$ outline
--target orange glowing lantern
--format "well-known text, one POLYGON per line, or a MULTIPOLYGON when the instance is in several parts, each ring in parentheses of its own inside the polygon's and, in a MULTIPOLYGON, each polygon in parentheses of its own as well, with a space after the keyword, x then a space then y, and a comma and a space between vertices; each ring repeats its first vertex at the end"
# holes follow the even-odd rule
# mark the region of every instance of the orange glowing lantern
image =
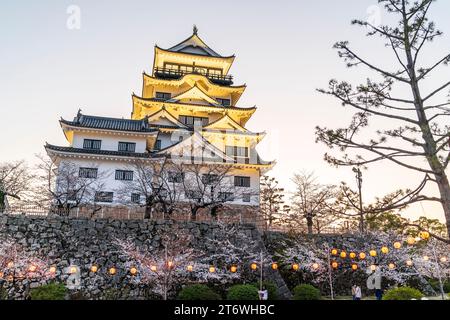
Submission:
POLYGON ((369 253, 371 257, 376 257, 377 255, 377 251, 375 250, 371 250, 369 253))
POLYGON ((428 256, 424 256, 423 259, 425 261, 429 261, 429 257, 428 256))
POLYGON ((237 266, 233 265, 233 267, 232 265, 230 269, 231 273, 236 273, 237 271, 237 266))
POLYGON ((49 271, 51 274, 55 274, 57 270, 55 266, 51 266, 49 269, 49 271))
POLYGON ((398 241, 394 243, 394 248, 396 249, 400 249, 402 245, 401 246, 401 242, 398 242, 398 241))
POLYGON ((355 270, 354 271, 358 269, 358 265, 356 264, 352 264, 351 268, 353 269, 351 270, 355 270))
POLYGON ((344 259, 345 258, 347 257, 347 253, 344 251, 343 250, 340 254, 340 257, 344 259))
POLYGON ((156 272, 157 271, 157 267, 154 265, 153 264, 150 268, 150 269, 152 272, 156 272))
POLYGON ((98 271, 98 267, 96 265, 92 265, 90 269, 90 270, 92 273, 96 273, 98 271))
POLYGON ((109 274, 111 275, 115 275, 117 271, 115 267, 111 267, 109 270, 109 274))
POLYGON ((376 270, 377 268, 377 266, 376 265, 372 265, 371 264, 370 269, 372 272, 376 270))
POLYGON ((8 268, 13 268, 14 267, 14 263, 15 262, 12 261, 8 262, 7 267, 8 268))
POLYGON ((278 264, 274 262, 273 264, 272 262, 272 266, 271 266, 273 270, 277 270, 278 268, 278 264))
POLYGON ((410 236, 407 238, 407 244, 410 245, 414 245, 416 241, 416 239, 414 237, 410 236))
POLYGON ((351 259, 355 259, 356 257, 356 253, 352 252, 349 254, 349 256, 351 259))
POLYGON ((413 265, 413 261, 411 260, 407 260, 406 263, 407 266, 410 267, 413 265))
POLYGON ((419 237, 423 240, 428 240, 430 237, 430 233, 426 231, 422 231, 419 233, 419 237))
POLYGON ((440 262, 444 263, 447 262, 448 258, 447 260, 447 257, 444 256, 440 258, 440 262))
POLYGON ((250 266, 253 271, 257 270, 257 264, 256 263, 252 263, 251 266, 250 266))
POLYGON ((32 273, 36 272, 37 268, 35 265, 30 265, 28 269, 28 271, 32 273))
POLYGON ((130 270, 130 274, 133 276, 135 276, 138 272, 137 268, 133 267, 131 267, 130 270))
POLYGON ((332 255, 337 255, 338 254, 338 250, 336 249, 332 249, 331 252, 332 255))
POLYGON ((192 265, 188 265, 187 267, 187 271, 192 272, 193 270, 193 266, 192 265))
POLYGON ((389 252, 389 248, 385 246, 381 248, 381 252, 384 254, 388 254, 389 252))
POLYGON ((395 268, 395 264, 393 263, 389 263, 388 267, 390 268, 388 269, 394 270, 395 268))
POLYGON ((216 269, 214 266, 212 266, 209 268, 209 272, 211 273, 215 273, 216 269))
POLYGON ((366 258, 366 254, 363 252, 362 251, 359 255, 359 259, 364 260, 366 258))
POLYGON ((295 264, 292 265, 292 269, 295 271, 298 271, 299 269, 299 265, 295 263, 295 264))
POLYGON ((337 269, 338 267, 338 263, 335 261, 333 261, 331 265, 333 269, 337 269))
POLYGON ((70 274, 74 274, 77 273, 78 270, 77 267, 73 266, 69 268, 69 272, 70 274))
POLYGON ((175 265, 173 261, 168 261, 167 265, 169 269, 170 269, 174 268, 174 264, 175 265))

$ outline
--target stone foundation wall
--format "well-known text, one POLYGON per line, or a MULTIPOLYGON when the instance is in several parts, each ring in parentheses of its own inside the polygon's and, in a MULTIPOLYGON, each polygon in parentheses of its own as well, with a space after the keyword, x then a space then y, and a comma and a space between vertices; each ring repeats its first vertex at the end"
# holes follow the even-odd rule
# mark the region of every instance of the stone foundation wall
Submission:
MULTIPOLYGON (((156 234, 159 229, 167 228, 176 223, 194 236, 192 245, 205 252, 209 252, 204 239, 214 237, 214 230, 220 226, 213 223, 183 221, 185 222, 121 219, 122 220, 76 218, 55 216, 41 217, 36 217, 12 215, 0 215, 0 238, 7 235, 15 239, 17 243, 41 256, 46 257, 49 265, 53 265, 57 268, 56 281, 66 283, 69 277, 67 270, 69 266, 76 265, 80 267, 81 277, 81 291, 84 297, 90 299, 110 298, 115 299, 121 298, 138 299, 150 298, 148 288, 134 284, 130 280, 129 272, 124 266, 126 259, 118 253, 112 241, 117 238, 132 238, 139 247, 145 244, 158 245, 161 241, 156 234), (117 275, 111 276, 108 272, 109 268, 114 266, 117 270, 117 275), (100 270, 96 273, 90 272, 90 268, 93 264, 98 265, 100 270)), ((3 286, 7 291, 9 298, 22 299, 26 297, 30 288, 38 287, 46 282, 42 280, 18 279, 13 282, 7 282, 3 276, 3 286)), ((265 250, 260 233, 254 225, 241 224, 240 229, 260 244, 261 248, 265 250)), ((267 276, 273 279, 283 287, 282 278, 268 269, 267 276)), ((239 279, 239 283, 255 281, 255 279, 250 279, 239 279)), ((282 292, 283 296, 290 293, 282 292)))

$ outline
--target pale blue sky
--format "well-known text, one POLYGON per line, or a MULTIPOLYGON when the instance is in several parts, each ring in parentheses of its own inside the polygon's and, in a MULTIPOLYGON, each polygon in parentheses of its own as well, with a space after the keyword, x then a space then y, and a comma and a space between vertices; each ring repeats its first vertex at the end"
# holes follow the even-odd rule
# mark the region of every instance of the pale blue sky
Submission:
MULTIPOLYGON (((350 25, 351 18, 367 18, 369 8, 377 4, 377 0, 260 1, 255 0, 239 1, 232 0, 208 1, 151 1, 147 0, 109 1, 17 0, 0 3, 0 129, 3 137, 0 141, 0 161, 19 159, 33 160, 33 154, 43 152, 44 141, 65 146, 65 140, 58 123, 60 117, 71 119, 81 106, 83 113, 119 117, 129 117, 131 110, 131 92, 141 93, 142 71, 151 72, 154 44, 168 48, 192 34, 192 25, 197 24, 200 36, 215 50, 224 55, 236 54, 237 58, 230 72, 235 78, 235 84, 247 83, 248 87, 239 106, 258 106, 258 110, 248 124, 249 130, 269 132, 267 138, 261 145, 261 153, 267 160, 276 159, 279 163, 272 172, 288 189, 292 189, 291 176, 297 170, 314 170, 323 183, 338 183, 341 179, 354 184, 353 176, 348 168, 339 170, 330 167, 322 160, 326 147, 314 143, 314 127, 319 124, 334 127, 348 123, 349 118, 336 101, 316 93, 315 88, 326 86, 329 79, 336 78, 354 80, 364 78, 367 74, 346 70, 331 47, 337 40, 348 40, 365 54, 383 59, 389 59, 380 43, 364 39, 364 31, 350 25), (68 15, 66 11, 69 5, 77 5, 81 10, 81 30, 69 30, 66 26, 68 15)), ((365 188, 367 200, 400 187, 411 186, 422 177, 390 166, 376 165, 365 174, 365 188)), ((448 17, 450 2, 439 0, 432 12, 432 17, 447 35, 435 45, 439 55, 450 51, 450 21, 448 17)), ((407 212, 413 215, 441 216, 441 208, 424 205, 425 211, 418 205, 407 212)), ((382 11, 381 22, 390 18, 382 11)))

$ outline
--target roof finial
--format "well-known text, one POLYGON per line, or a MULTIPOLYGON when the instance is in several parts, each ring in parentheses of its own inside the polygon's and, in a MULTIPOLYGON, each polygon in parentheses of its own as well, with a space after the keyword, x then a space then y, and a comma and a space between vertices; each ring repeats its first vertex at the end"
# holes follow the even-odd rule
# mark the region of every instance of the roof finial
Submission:
POLYGON ((196 25, 194 23, 193 28, 193 35, 197 35, 198 33, 198 29, 196 25))

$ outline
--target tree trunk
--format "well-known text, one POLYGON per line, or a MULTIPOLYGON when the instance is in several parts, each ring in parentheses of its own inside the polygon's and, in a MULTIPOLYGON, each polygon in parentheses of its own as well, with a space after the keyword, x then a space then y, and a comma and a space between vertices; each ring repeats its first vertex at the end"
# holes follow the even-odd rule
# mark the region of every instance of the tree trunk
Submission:
POLYGON ((146 205, 145 210, 144 219, 150 219, 151 217, 151 211, 152 207, 150 205, 146 205))
POLYGON ((449 181, 447 176, 444 172, 443 174, 438 176, 438 175, 435 176, 438 186, 440 194, 442 201, 442 205, 444 212, 446 221, 447 233, 450 238, 450 186, 449 181))
POLYGON ((308 232, 308 234, 313 234, 313 218, 309 216, 306 217, 308 232))

